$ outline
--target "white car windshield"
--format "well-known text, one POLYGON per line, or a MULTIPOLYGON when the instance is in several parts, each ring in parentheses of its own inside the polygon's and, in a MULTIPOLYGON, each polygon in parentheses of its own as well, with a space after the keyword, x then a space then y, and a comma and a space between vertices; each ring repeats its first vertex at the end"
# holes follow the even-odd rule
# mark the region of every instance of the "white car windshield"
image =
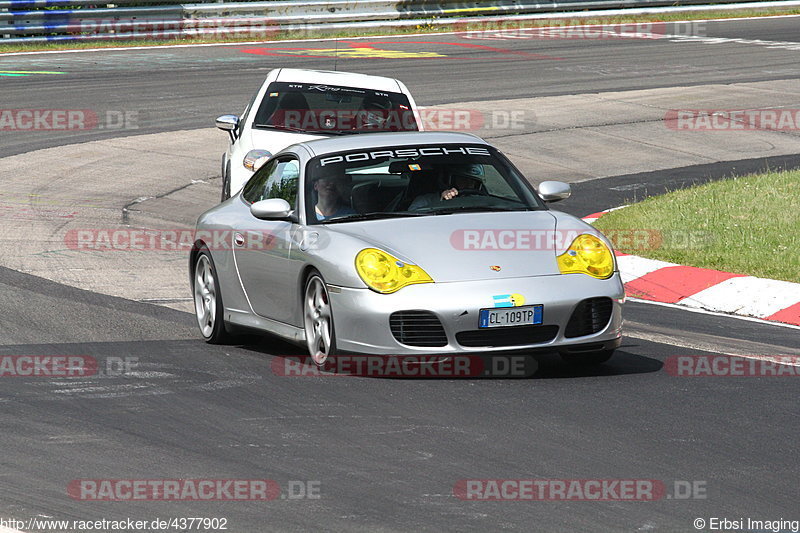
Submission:
POLYGON ((268 128, 309 133, 342 134, 376 132, 419 131, 408 97, 402 93, 386 92, 359 88, 314 84, 275 82, 270 84, 255 117, 253 124, 255 128, 268 128))
POLYGON ((312 159, 308 164, 305 185, 305 201, 308 224, 352 221, 369 219, 452 214, 463 212, 502 211, 522 211, 545 208, 532 188, 513 166, 497 150, 485 145, 427 145, 379 148, 328 154, 312 159))

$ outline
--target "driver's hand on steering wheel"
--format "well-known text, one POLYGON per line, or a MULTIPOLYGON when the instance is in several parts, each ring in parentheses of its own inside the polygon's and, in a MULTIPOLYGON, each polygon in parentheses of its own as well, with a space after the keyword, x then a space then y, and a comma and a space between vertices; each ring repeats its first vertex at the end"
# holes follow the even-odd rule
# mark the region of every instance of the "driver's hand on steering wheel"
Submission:
POLYGON ((449 200, 457 196, 458 196, 459 192, 456 188, 451 188, 446 190, 441 193, 441 199, 444 200, 449 200))

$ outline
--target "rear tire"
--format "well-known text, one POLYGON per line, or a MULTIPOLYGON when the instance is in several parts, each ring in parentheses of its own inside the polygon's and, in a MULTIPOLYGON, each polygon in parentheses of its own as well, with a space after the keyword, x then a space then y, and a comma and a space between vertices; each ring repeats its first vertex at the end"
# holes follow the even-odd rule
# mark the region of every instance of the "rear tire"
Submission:
POLYGON ((561 359, 570 364, 577 366, 595 366, 606 362, 614 355, 614 349, 593 352, 566 354, 562 353, 561 359))
POLYGON ((219 279, 210 253, 207 247, 203 246, 199 251, 195 261, 192 282, 196 319, 202 335, 205 341, 210 344, 223 344, 231 340, 231 335, 226 329, 224 322, 224 308, 219 287, 219 279))

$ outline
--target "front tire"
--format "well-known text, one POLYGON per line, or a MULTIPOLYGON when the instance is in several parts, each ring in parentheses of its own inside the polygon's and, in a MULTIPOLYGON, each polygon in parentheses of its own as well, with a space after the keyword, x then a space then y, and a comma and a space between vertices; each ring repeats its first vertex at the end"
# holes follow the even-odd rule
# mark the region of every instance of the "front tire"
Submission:
POLYGON ((336 344, 333 320, 333 314, 327 289, 324 281, 318 272, 313 272, 306 281, 303 297, 303 308, 304 324, 307 348, 314 362, 319 366, 323 366, 328 357, 336 354, 336 344))
POLYGON ((222 344, 230 340, 231 336, 226 330, 224 322, 224 310, 217 273, 209 250, 205 246, 200 249, 195 262, 192 283, 196 316, 197 322, 204 340, 211 344, 222 344))

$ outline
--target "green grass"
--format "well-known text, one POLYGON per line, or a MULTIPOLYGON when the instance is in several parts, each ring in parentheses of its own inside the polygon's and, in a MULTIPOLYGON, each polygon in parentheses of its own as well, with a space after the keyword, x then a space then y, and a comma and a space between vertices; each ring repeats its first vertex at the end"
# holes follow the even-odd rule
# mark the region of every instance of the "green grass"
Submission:
POLYGON ((609 232, 619 251, 680 264, 795 282, 800 282, 800 169, 736 177, 667 193, 607 214, 594 224, 602 231, 609 232), (615 230, 620 230, 616 235, 631 236, 624 230, 653 230, 652 235, 660 235, 644 246, 625 246, 621 239, 614 239, 615 230))
MULTIPOLYGON (((141 46, 153 46, 250 42, 268 42, 304 38, 347 38, 380 35, 400 35, 422 33, 434 34, 454 31, 452 26, 438 26, 430 24, 428 20, 420 20, 418 24, 405 28, 383 28, 377 22, 374 29, 353 31, 331 32, 318 32, 314 31, 294 32, 279 31, 267 37, 250 36, 234 37, 179 38, 160 40, 129 40, 107 41, 34 43, 28 44, 3 44, 0 38, 0 54, 19 52, 83 49, 141 46)), ((647 15, 576 18, 565 17, 557 20, 532 20, 519 23, 512 20, 508 23, 488 23, 489 29, 505 28, 512 29, 551 25, 616 24, 639 22, 664 22, 718 18, 734 18, 800 14, 800 8, 790 9, 716 10, 697 12, 684 12, 647 15)), ((481 17, 475 16, 474 23, 458 25, 458 31, 479 31, 486 28, 487 23, 481 21, 481 17)))

